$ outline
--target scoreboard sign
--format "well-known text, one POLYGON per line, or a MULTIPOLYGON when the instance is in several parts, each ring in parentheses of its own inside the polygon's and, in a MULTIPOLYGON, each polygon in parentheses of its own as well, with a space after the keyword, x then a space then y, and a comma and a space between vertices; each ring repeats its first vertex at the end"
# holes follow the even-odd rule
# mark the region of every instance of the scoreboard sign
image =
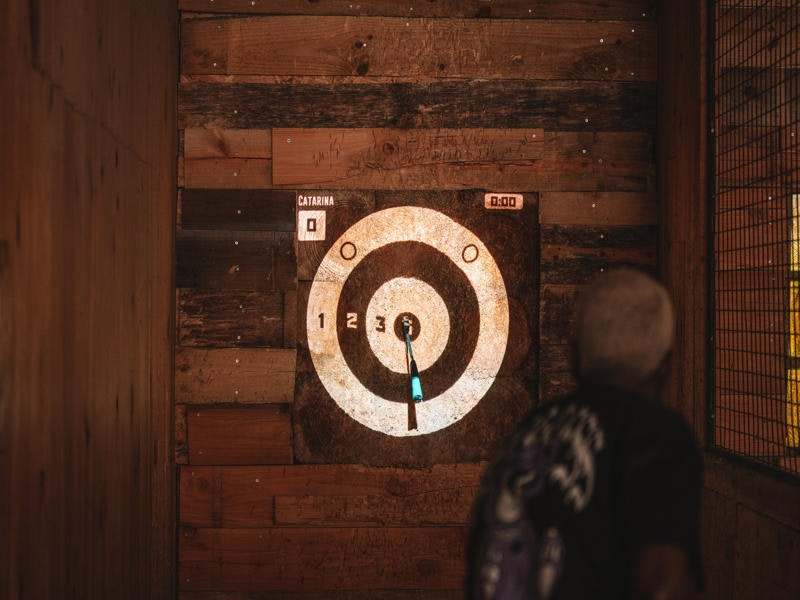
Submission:
POLYGON ((383 196, 320 192, 297 194, 299 297, 298 373, 294 407, 295 452, 301 462, 358 462, 363 464, 414 465, 484 458, 536 400, 528 389, 536 372, 531 340, 537 327, 535 195, 496 194, 509 208, 499 211, 499 200, 490 207, 482 194, 421 195, 410 202, 407 195, 383 196), (412 398, 412 376, 421 385, 422 400, 412 398))

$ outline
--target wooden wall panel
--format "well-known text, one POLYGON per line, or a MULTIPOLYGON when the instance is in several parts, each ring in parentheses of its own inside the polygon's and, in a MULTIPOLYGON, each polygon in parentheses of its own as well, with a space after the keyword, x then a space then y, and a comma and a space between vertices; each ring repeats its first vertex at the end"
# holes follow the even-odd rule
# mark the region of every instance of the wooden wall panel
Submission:
POLYGON ((189 465, 288 464, 292 463, 291 430, 289 419, 285 406, 274 405, 263 407, 232 408, 210 407, 192 407, 187 410, 187 424, 189 465))
POLYGON ((176 350, 175 361, 175 395, 177 403, 210 404, 239 403, 245 404, 276 403, 290 403, 294 390, 294 383, 296 352, 293 348, 284 349, 262 348, 223 348, 217 349, 181 347, 176 350))
POLYGON ((463 527, 373 527, 318 528, 291 527, 280 529, 213 529, 183 530, 179 537, 180 564, 179 579, 184 590, 348 590, 412 589, 445 590, 459 587, 463 578, 463 554, 453 550, 462 546, 466 532, 463 527))
MULTIPOLYGON (((456 598, 462 593, 464 526, 484 463, 479 458, 425 462, 427 457, 465 456, 464 445, 481 445, 476 439, 455 438, 444 451, 431 442, 416 457, 392 458, 391 444, 348 433, 351 445, 369 439, 381 456, 330 464, 316 448, 315 465, 304 465, 298 449, 342 443, 336 439, 298 439, 300 427, 286 440, 285 420, 321 413, 310 396, 293 397, 287 386, 310 371, 305 322, 298 323, 297 305, 303 306, 326 245, 293 240, 298 192, 335 197, 337 219, 328 219, 326 235, 335 240, 353 222, 381 208, 411 205, 446 209, 461 214, 485 192, 519 193, 540 221, 525 229, 522 250, 497 242, 497 251, 516 279, 531 273, 530 306, 512 305, 514 323, 530 323, 524 335, 514 335, 504 369, 527 373, 528 387, 506 376, 495 387, 516 391, 526 406, 572 387, 566 342, 574 299, 591 276, 621 263, 654 269, 658 210, 655 200, 656 22, 652 4, 643 0, 489 3, 477 0, 340 2, 181 0, 181 69, 178 124, 182 140, 177 242, 176 460, 180 465, 179 596, 184 599, 235 598, 456 598)), ((521 236, 503 219, 485 220, 497 224, 487 237, 521 236)), ((341 438, 347 424, 325 433, 341 438)))
POLYGON ((652 152, 650 136, 640 134, 547 134, 542 130, 443 129, 417 130, 329 129, 274 129, 273 183, 277 186, 315 185, 322 188, 461 189, 479 188, 500 189, 574 190, 645 191, 652 172, 648 157, 652 152))
POLYGON ((364 0, 354 4, 348 0, 331 0, 324 2, 308 2, 304 0, 274 0, 267 4, 261 1, 245 0, 178 0, 181 11, 199 11, 199 16, 205 13, 266 13, 282 15, 338 15, 469 18, 551 19, 649 20, 653 18, 655 7, 643 0, 616 0, 612 2, 598 2, 582 0, 567 2, 560 0, 537 0, 535 7, 531 7, 530 0, 507 0, 496 5, 487 6, 487 0, 413 0, 400 4, 392 0, 364 0))
POLYGON ((653 23, 599 22, 507 19, 467 19, 449 18, 442 21, 403 18, 299 16, 277 17, 240 17, 208 19, 185 19, 182 28, 182 73, 186 75, 223 74, 229 75, 338 76, 404 77, 477 78, 491 72, 495 78, 655 80, 655 39, 653 23))
POLYGON ((177 10, 173 4, 156 1, 80 0, 72 3, 4 1, 0 26, 0 128, 4 137, 0 157, 0 391, 0 597, 15 600, 22 598, 173 598, 175 587, 175 470, 172 458, 172 364, 174 324, 173 279, 177 137, 175 108, 178 71, 177 10))
POLYGON ((179 127, 253 128, 284 127, 313 127, 448 128, 470 127, 493 128, 542 128, 548 131, 646 131, 655 118, 655 82, 625 82, 506 80, 500 85, 493 81, 475 80, 436 81, 425 83, 402 81, 372 82, 366 78, 297 78, 297 83, 284 83, 284 77, 253 78, 206 76, 185 79, 179 89, 179 127))
POLYGON ((440 465, 422 469, 373 468, 356 465, 229 466, 221 467, 194 466, 190 469, 182 469, 180 481, 181 524, 192 527, 261 528, 279 524, 287 525, 356 526, 450 524, 463 524, 472 499, 477 491, 476 479, 485 465, 481 463, 440 465), (306 509, 298 510, 305 503, 306 509))

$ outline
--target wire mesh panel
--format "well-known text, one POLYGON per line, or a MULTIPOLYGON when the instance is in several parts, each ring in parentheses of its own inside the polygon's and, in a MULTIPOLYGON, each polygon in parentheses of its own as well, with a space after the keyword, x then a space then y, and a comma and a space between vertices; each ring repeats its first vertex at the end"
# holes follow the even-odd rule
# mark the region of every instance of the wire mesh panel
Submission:
POLYGON ((800 0, 720 0, 712 2, 710 39, 712 132, 711 151, 713 222, 714 389, 710 431, 712 446, 791 473, 800 475, 800 180, 798 176, 800 125, 800 0))

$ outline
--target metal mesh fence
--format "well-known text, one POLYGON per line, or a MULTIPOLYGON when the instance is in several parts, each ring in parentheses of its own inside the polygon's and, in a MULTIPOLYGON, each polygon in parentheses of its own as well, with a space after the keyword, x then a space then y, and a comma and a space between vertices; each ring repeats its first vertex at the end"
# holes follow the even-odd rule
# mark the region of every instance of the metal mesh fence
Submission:
POLYGON ((712 129, 711 134, 711 160, 714 269, 712 286, 714 390, 709 431, 712 446, 782 471, 800 475, 800 176, 800 147, 800 0, 711 1, 710 69, 712 129))

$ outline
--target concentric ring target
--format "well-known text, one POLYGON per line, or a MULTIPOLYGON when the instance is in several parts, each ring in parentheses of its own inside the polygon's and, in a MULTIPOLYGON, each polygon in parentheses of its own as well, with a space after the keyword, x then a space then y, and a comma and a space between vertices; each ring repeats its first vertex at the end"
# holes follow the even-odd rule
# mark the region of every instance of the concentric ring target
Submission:
POLYGON ((404 403, 408 401, 408 370, 405 361, 405 343, 398 318, 405 314, 412 319, 414 330, 411 334, 416 358, 425 358, 428 353, 441 346, 442 351, 430 366, 424 366, 417 360, 425 386, 425 397, 434 397, 453 385, 460 375, 462 367, 470 362, 476 347, 480 316, 477 297, 468 278, 444 253, 422 242, 394 242, 378 248, 365 257, 351 272, 340 293, 337 312, 338 338, 341 350, 349 369, 371 392, 385 399, 404 403), (366 305, 367 319, 362 321, 366 300, 372 303, 378 291, 389 283, 398 280, 408 281, 407 295, 394 297, 398 304, 386 307, 387 313, 371 319, 366 305), (381 357, 372 352, 369 337, 376 334, 383 336, 385 347, 393 344, 403 357, 403 369, 395 372, 387 368, 381 357), (430 288, 439 297, 446 298, 444 312, 434 311, 425 303, 437 301, 423 295, 430 288), (354 324, 347 315, 358 315, 354 324))
MULTIPOLYGON (((465 416, 489 390, 502 364, 508 339, 509 311, 503 276, 486 246, 475 234, 440 212, 428 208, 404 206, 377 211, 352 225, 330 248, 321 262, 310 290, 306 316, 309 350, 316 372, 329 395, 351 418, 372 429, 395 437, 428 434, 449 426, 465 416), (381 327, 375 316, 385 317, 385 335, 396 337, 397 318, 407 313, 418 319, 419 336, 413 346, 416 354, 428 328, 432 328, 430 344, 442 346, 441 353, 421 374, 426 399, 416 405, 417 429, 408 430, 408 408, 402 399, 407 392, 408 377, 387 366, 383 350, 369 341, 366 326, 381 327), (381 377, 364 376, 365 382, 354 372, 362 362, 380 364, 381 377), (359 278, 363 261, 376 262, 372 271, 381 276, 359 278), (447 308, 446 320, 440 306, 424 307, 419 303, 438 296, 447 308), (447 342, 432 341, 435 330, 447 333, 447 342), (381 269, 384 253, 397 268, 381 269), (361 362, 352 349, 360 346, 368 359, 361 362), (355 331, 354 343, 339 343, 355 331), (454 368, 455 359, 461 376, 448 375, 454 368), (417 256, 412 260, 401 260, 409 252, 417 256), (391 390, 382 388, 381 381, 389 381, 391 390), (420 271, 409 272, 413 263, 420 271)), ((439 351, 432 347, 431 357, 439 351)))
POLYGON ((406 317, 410 319, 410 336, 417 348, 415 359, 419 370, 423 372, 436 362, 444 350, 449 337, 450 321, 446 304, 434 288, 422 280, 411 277, 396 277, 384 283, 371 298, 366 311, 365 330, 370 349, 380 363, 394 373, 408 374, 407 354, 402 336, 402 329, 398 332, 394 324, 406 317))

